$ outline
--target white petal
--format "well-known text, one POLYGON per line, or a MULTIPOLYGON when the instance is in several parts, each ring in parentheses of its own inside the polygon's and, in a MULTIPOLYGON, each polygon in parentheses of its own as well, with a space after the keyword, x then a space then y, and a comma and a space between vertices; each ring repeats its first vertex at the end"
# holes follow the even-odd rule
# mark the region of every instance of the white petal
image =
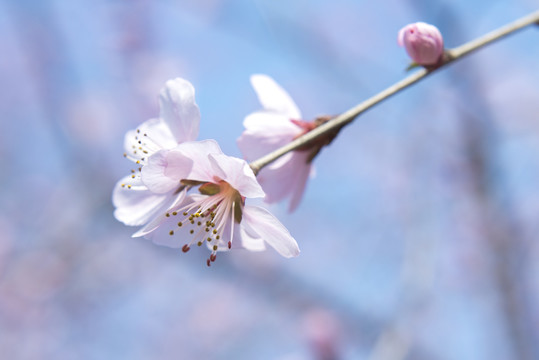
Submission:
POLYGON ((173 150, 179 152, 193 161, 193 166, 191 171, 187 178, 191 180, 204 181, 214 181, 213 176, 214 176, 213 167, 208 156, 210 154, 223 154, 217 142, 210 139, 211 140, 206 140, 194 142, 188 142, 180 144, 173 150))
POLYGON ((251 198, 264 197, 265 195, 252 170, 245 160, 232 157, 222 154, 210 154, 209 158, 212 163, 215 174, 223 180, 227 182, 243 196, 251 198))
POLYGON ((285 115, 290 118, 295 119, 301 119, 301 114, 296 105, 287 92, 270 77, 266 75, 257 74, 251 76, 251 82, 256 92, 260 102, 266 110, 270 110, 285 115))
POLYGON ((127 225, 135 226, 143 225, 148 221, 161 209, 167 204, 167 194, 154 194, 138 179, 132 179, 130 175, 120 180, 115 186, 112 199, 113 203, 116 208, 114 215, 116 219, 127 225), (129 189, 128 185, 132 186, 129 189))
POLYGON ((177 143, 196 140, 199 131, 200 113, 198 106, 195 101, 195 92, 194 88, 190 82, 181 78, 177 78, 166 82, 165 87, 161 90, 159 99, 161 111, 160 116, 168 125, 176 139, 177 143))
POLYGON ((150 119, 140 125, 137 129, 128 131, 124 139, 124 145, 125 151, 129 156, 131 158, 139 158, 151 155, 153 153, 161 149, 174 148, 177 144, 177 143, 168 126, 162 119, 150 119), (144 154, 140 148, 141 147, 150 153, 144 154))
POLYGON ((263 112, 256 112, 247 116, 244 121, 245 130, 237 141, 238 146, 244 157, 249 160, 255 160, 290 142, 303 131, 301 128, 294 124, 285 116, 273 113, 263 112))
POLYGON ((284 226, 267 210, 259 207, 249 206, 244 206, 243 218, 241 225, 246 227, 251 233, 255 233, 280 254, 286 258, 298 256, 300 251, 297 243, 284 226))
POLYGON ((264 240, 256 235, 254 235, 244 227, 240 224, 238 233, 239 235, 237 239, 234 239, 234 242, 232 244, 232 248, 236 247, 245 249, 249 251, 262 251, 266 250, 266 248, 264 240))
POLYGON ((162 208, 160 212, 156 213, 153 219, 142 228, 132 235, 132 237, 140 237, 142 236, 147 237, 147 235, 151 233, 161 226, 165 221, 169 220, 169 217, 166 216, 166 213, 171 213, 181 207, 185 205, 188 200, 186 200, 186 192, 184 189, 175 196, 171 194, 171 199, 173 199, 173 202, 169 204, 166 208, 162 208))
POLYGON ((161 150, 148 158, 148 164, 143 167, 142 170, 141 175, 143 183, 153 192, 159 194, 168 192, 177 189, 180 185, 180 180, 185 179, 191 171, 193 166, 193 161, 180 152, 171 150, 161 150))

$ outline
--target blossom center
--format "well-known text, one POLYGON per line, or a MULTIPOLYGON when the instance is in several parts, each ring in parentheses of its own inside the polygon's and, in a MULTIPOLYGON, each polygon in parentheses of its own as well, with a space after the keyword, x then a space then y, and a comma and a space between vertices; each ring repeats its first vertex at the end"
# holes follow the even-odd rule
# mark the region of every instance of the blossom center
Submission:
POLYGON ((191 238, 182 248, 182 252, 187 252, 195 242, 199 247, 206 242, 212 251, 207 263, 208 267, 216 258, 216 254, 219 249, 231 249, 234 233, 234 225, 241 222, 245 200, 236 189, 232 187, 229 183, 223 180, 216 180, 216 182, 210 182, 202 183, 199 187, 200 195, 196 194, 190 196, 191 202, 187 205, 175 211, 166 213, 166 217, 177 216, 179 220, 176 227, 170 230, 169 235, 182 232, 187 232, 191 238))

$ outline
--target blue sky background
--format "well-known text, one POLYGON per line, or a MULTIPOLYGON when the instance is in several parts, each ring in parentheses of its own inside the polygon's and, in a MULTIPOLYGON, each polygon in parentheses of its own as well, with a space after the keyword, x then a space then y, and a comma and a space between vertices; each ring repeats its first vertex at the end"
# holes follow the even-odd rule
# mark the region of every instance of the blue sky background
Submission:
POLYGON ((287 214, 285 204, 270 207, 296 238, 303 253, 296 259, 284 259, 271 250, 264 253, 234 252, 221 256, 212 268, 205 267, 206 251, 183 253, 129 237, 135 230, 115 221, 110 196, 115 183, 132 168, 122 156, 124 132, 158 114, 157 94, 167 79, 180 76, 193 82, 202 115, 200 139, 215 138, 227 154, 241 156, 235 144, 245 116, 260 107, 248 80, 252 73, 266 73, 286 88, 308 121, 322 114, 338 114, 404 77, 409 60, 395 38, 401 26, 421 20, 438 26, 448 47, 456 46, 535 10, 536 1, 320 1, 294 0, 117 1, 4 0, 0 2, 0 167, 4 176, 0 192, 0 352, 12 359, 416 359, 466 360, 539 358, 539 191, 539 27, 526 29, 454 64, 363 114, 315 159, 317 176, 309 182, 302 204, 294 214, 287 214))

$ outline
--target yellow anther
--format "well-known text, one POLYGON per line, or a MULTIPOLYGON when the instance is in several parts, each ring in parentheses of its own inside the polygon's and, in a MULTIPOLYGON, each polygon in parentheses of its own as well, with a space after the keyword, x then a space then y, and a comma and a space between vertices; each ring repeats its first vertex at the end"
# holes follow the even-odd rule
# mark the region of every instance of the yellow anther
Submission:
POLYGON ((168 211, 165 215, 166 217, 170 217, 170 213, 169 215, 168 211))
POLYGON ((177 212, 175 211, 171 214, 175 216, 177 215, 177 212))
POLYGON ((132 177, 134 180, 135 176, 136 175, 131 175, 131 179, 132 177))
POLYGON ((194 230, 192 228, 190 231, 190 234, 193 234, 194 232, 194 230))
POLYGON ((199 221, 197 223, 198 226, 201 226, 202 223, 199 221))
POLYGON ((217 234, 216 239, 219 240, 220 238, 219 234, 218 236, 217 234))
POLYGON ((213 248, 214 251, 217 251, 218 247, 217 245, 214 245, 213 248))
POLYGON ((174 233, 174 232, 172 229, 169 233, 169 235, 173 235, 174 233))
POLYGON ((121 184, 121 187, 125 187, 126 184, 121 184))
POLYGON ((184 224, 182 222, 178 222, 177 226, 178 225, 180 227, 184 224))
POLYGON ((128 188, 131 189, 131 185, 127 185, 128 188))
POLYGON ((200 241, 196 244, 199 246, 203 245, 202 244, 202 242, 200 241))
POLYGON ((213 231, 213 234, 217 234, 217 230, 215 228, 213 231))

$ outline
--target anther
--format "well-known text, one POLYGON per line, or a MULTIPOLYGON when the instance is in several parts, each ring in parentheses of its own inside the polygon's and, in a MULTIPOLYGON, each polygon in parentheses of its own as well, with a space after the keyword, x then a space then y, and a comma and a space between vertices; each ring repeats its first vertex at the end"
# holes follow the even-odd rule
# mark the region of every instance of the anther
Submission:
POLYGON ((231 249, 232 244, 230 240, 228 243, 228 249, 231 249))
POLYGON ((168 211, 165 215, 166 217, 170 217, 170 213, 169 215, 168 211))
POLYGON ((214 251, 217 251, 218 247, 217 245, 214 245, 213 248, 214 251))
POLYGON ((175 216, 177 215, 177 212, 175 211, 171 214, 175 216))
POLYGON ((190 234, 193 234, 194 232, 194 230, 192 228, 190 231, 190 234))
POLYGON ((189 251, 190 249, 190 247, 186 244, 182 247, 182 251, 185 253, 189 251))
POLYGON ((203 243, 204 242, 200 241, 197 243, 197 246, 201 246, 203 243))
POLYGON ((174 233, 174 231, 172 230, 170 230, 169 235, 173 235, 174 233))
POLYGON ((178 222, 177 226, 178 225, 180 227, 184 224, 182 222, 178 222))
POLYGON ((216 254, 211 254, 210 257, 210 261, 213 262, 216 260, 216 254))
POLYGON ((210 259, 207 259, 207 265, 208 267, 212 264, 210 264, 210 259))
POLYGON ((132 186, 131 185, 127 185, 127 186, 130 190, 132 186))

